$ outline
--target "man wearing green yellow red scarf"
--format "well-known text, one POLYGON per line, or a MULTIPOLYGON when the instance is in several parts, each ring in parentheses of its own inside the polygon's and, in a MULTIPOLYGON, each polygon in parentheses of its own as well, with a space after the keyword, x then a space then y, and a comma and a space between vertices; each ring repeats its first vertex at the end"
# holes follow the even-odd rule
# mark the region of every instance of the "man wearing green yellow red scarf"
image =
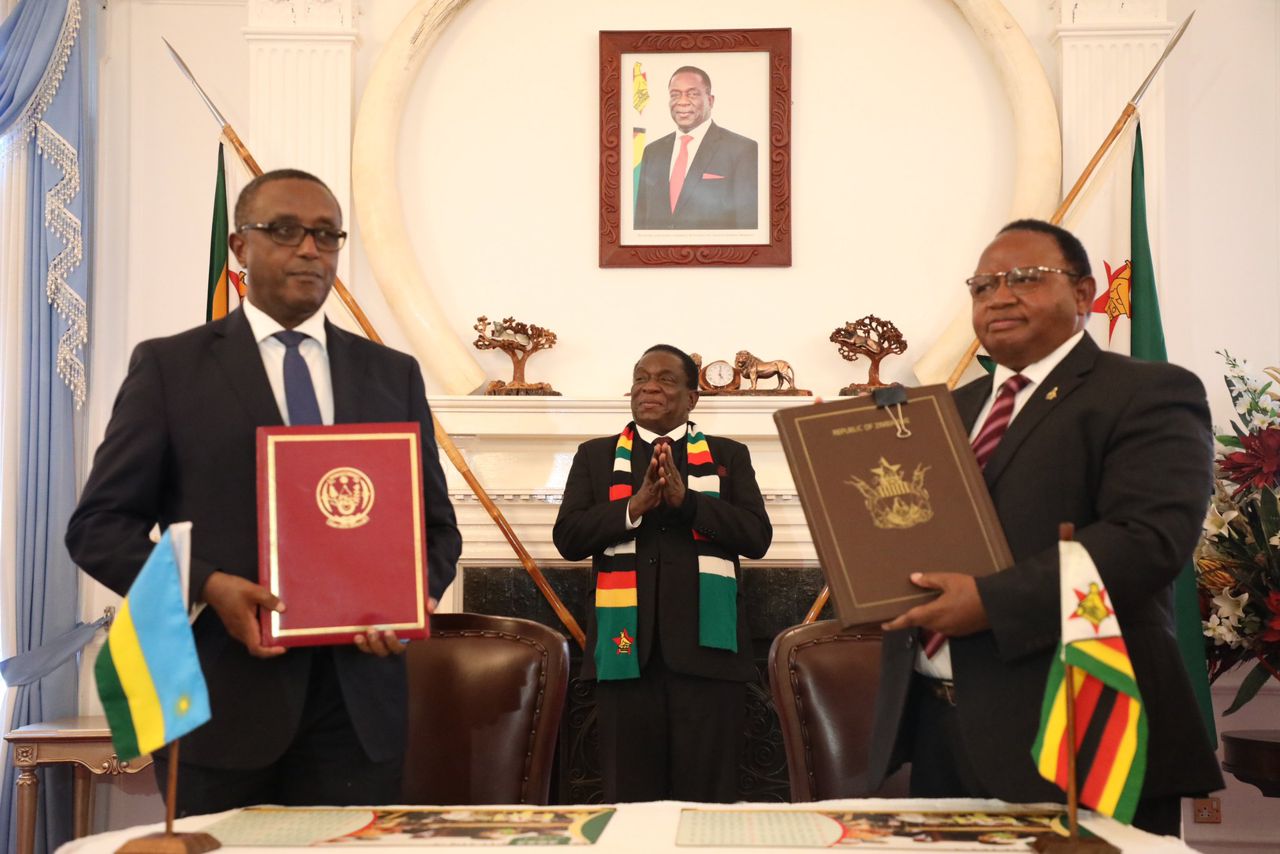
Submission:
POLYGON ((770 546, 772 530, 746 446, 729 439, 704 435, 688 416, 698 401, 696 365, 686 353, 667 344, 649 348, 635 365, 630 395, 633 420, 618 434, 582 443, 571 466, 553 536, 558 550, 568 560, 592 559, 595 593, 582 669, 583 679, 595 679, 601 768, 606 802, 672 799, 709 802, 736 800, 735 771, 744 741, 746 684, 756 678, 746 626, 738 556, 761 558, 770 546))

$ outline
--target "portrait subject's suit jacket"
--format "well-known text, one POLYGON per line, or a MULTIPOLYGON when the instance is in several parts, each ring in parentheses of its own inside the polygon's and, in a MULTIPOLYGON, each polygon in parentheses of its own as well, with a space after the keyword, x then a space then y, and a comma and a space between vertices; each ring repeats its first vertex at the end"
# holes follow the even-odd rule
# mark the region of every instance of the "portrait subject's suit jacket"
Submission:
POLYGON ((675 211, 670 206, 670 171, 677 133, 668 134, 645 147, 641 162, 640 183, 635 210, 634 229, 755 229, 758 223, 758 146, 755 141, 722 128, 711 122, 693 160, 689 165, 675 211))
MULTIPOLYGON (((593 559, 592 588, 604 559, 603 549, 634 537, 636 542, 639 665, 644 668, 658 635, 662 659, 671 671, 688 675, 745 682, 756 678, 746 620, 739 556, 761 558, 771 543, 772 530, 746 446, 730 439, 706 436, 712 457, 721 471, 721 497, 710 497, 690 490, 680 511, 657 508, 644 516, 638 528, 626 530, 626 499, 608 500, 617 436, 590 439, 579 447, 568 475, 562 503, 552 534, 556 547, 567 560, 593 559), (695 529, 732 555, 738 581, 737 610, 737 652, 700 647, 698 640, 699 588, 697 556, 691 530, 695 529)), ((652 455, 653 447, 636 436, 633 445, 633 488, 638 490, 652 455)), ((589 612, 586 649, 582 669, 582 678, 595 679, 596 621, 593 607, 589 612)), ((672 446, 677 463, 683 460, 684 439, 672 446)))
MULTIPOLYGON (((1062 791, 1038 775, 1029 752, 1038 727, 1048 668, 1059 638, 1058 523, 1070 522, 1097 567, 1122 629, 1148 717, 1150 738, 1143 798, 1202 793, 1224 785, 1175 642, 1172 584, 1189 560, 1198 539, 1211 490, 1212 441, 1204 387, 1192 373, 1173 365, 1140 361, 1101 351, 1087 334, 1038 387, 1012 422, 984 469, 984 477, 1016 562, 1011 568, 976 581, 992 629, 949 640, 960 729, 977 774, 992 796, 1014 802, 1063 800, 1062 791)), ((916 650, 915 631, 900 631, 885 635, 882 674, 868 773, 871 790, 907 758, 910 738, 900 731, 916 650)), ((971 429, 992 388, 990 376, 957 389, 954 397, 966 427, 971 429)))
MULTIPOLYGON (((67 543, 72 557, 87 573, 117 593, 125 594, 152 548, 148 535, 154 523, 192 522, 190 601, 196 602, 210 573, 217 570, 258 582, 255 428, 283 424, 253 333, 241 310, 224 318, 170 337, 138 344, 78 506, 68 524, 67 543)), ((399 656, 381 659, 347 646, 291 649, 275 659, 257 659, 228 634, 213 608, 205 608, 192 627, 210 695, 212 720, 183 738, 182 761, 214 768, 263 768, 278 759, 293 738, 305 702, 312 655, 331 649, 349 714, 369 758, 380 762, 403 752, 407 711, 404 662, 399 656)), ((412 357, 352 335, 326 322, 327 350, 332 381, 335 423, 414 421, 420 423, 430 591, 437 598, 453 578, 461 543, 438 458, 431 418, 418 365, 412 357)))

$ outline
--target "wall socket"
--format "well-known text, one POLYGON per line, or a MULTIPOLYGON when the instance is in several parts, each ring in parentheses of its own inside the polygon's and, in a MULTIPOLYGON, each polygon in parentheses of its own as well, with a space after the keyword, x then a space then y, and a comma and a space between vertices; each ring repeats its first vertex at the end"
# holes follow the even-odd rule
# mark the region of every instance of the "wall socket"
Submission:
POLYGON ((1218 797, 1192 799, 1193 810, 1193 823, 1222 823, 1221 803, 1218 797))

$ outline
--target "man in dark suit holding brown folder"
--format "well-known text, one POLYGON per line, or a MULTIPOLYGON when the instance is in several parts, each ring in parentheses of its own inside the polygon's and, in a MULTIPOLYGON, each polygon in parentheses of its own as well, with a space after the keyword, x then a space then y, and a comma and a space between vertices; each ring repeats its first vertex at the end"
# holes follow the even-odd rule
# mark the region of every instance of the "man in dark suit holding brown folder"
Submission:
POLYGON ((621 433, 584 442, 575 455, 552 536, 557 548, 569 561, 592 557, 595 599, 588 623, 582 678, 595 679, 601 767, 606 802, 670 799, 728 802, 736 799, 736 767, 745 735, 746 684, 756 678, 740 583, 739 555, 761 558, 771 542, 772 530, 746 446, 730 439, 704 435, 687 419, 698 398, 695 363, 674 346, 658 345, 649 349, 634 367, 631 400, 633 420, 621 433))
MULTIPOLYGON (((356 646, 284 648, 261 646, 257 611, 285 607, 258 582, 255 430, 261 425, 416 421, 421 428, 430 596, 437 599, 453 578, 461 544, 438 455, 421 373, 415 359, 336 328, 320 312, 335 279, 338 253, 346 237, 337 200, 318 178, 294 169, 261 175, 244 188, 235 209, 236 230, 228 242, 248 274, 247 303, 227 317, 174 336, 143 342, 136 348, 78 507, 69 524, 66 542, 77 565, 117 593, 125 593, 151 550, 151 527, 192 520, 190 600, 208 605, 192 626, 212 706, 212 721, 182 739, 177 814, 207 813, 257 803, 343 805, 397 803, 406 734, 406 673, 394 633, 371 631, 357 637, 356 646)), ((164 780, 168 757, 157 755, 158 778, 164 780)))
POLYGON ((911 794, 922 797, 992 797, 1014 802, 1061 801, 1064 793, 1039 775, 1031 757, 1050 661, 1059 639, 1058 524, 1070 521, 1101 574, 1119 619, 1149 720, 1148 766, 1134 825, 1156 833, 1179 833, 1180 798, 1221 788, 1223 783, 1173 637, 1172 583, 1189 559, 1199 535, 1211 488, 1212 441, 1204 389, 1196 376, 1174 365, 1138 361, 1100 350, 1084 330, 1096 288, 1083 245, 1062 228, 1026 219, 1005 227, 985 250, 969 283, 975 333, 997 364, 996 372, 954 392, 1015 561, 1010 569, 981 578, 952 573, 918 574, 912 581, 941 595, 886 624, 881 682, 869 766, 868 790, 875 790, 902 762, 912 762, 911 794))

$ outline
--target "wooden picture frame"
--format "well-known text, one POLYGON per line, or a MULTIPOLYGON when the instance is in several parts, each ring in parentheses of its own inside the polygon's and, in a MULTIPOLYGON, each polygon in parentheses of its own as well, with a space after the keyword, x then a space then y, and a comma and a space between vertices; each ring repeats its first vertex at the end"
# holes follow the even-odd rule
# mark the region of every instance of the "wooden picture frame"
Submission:
POLYGON ((599 238, 601 267, 718 266, 791 266, 790 129, 791 85, 791 29, 744 29, 687 31, 601 31, 600 36, 600 153, 599 238), (681 122, 690 122, 688 103, 673 107, 668 88, 677 70, 694 67, 695 88, 703 88, 702 107, 711 119, 690 132, 698 140, 675 206, 666 201, 675 152, 678 111, 681 122), (756 182, 748 182, 753 167, 756 182))

